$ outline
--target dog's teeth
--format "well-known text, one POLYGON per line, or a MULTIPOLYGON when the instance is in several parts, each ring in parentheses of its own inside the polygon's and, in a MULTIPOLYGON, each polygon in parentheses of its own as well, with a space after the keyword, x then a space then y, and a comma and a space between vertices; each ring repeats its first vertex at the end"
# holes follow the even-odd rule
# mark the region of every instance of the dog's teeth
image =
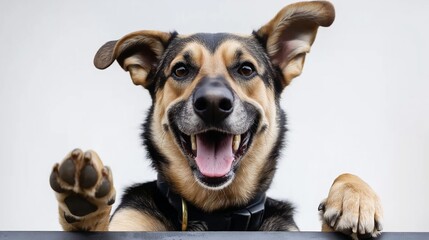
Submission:
POLYGON ((197 149, 196 140, 196 136, 195 135, 191 135, 191 147, 193 151, 196 151, 197 149))
POLYGON ((233 142, 233 150, 234 152, 238 150, 239 148, 240 143, 241 139, 241 135, 234 135, 233 142))

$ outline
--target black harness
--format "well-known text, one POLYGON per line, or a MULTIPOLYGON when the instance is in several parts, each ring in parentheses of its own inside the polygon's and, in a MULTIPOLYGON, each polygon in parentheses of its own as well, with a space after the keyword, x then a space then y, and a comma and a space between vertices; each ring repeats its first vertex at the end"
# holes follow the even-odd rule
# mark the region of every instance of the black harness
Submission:
POLYGON ((233 208, 207 213, 187 202, 171 190, 167 182, 163 180, 160 176, 158 176, 157 187, 163 195, 167 198, 169 203, 178 213, 179 229, 186 231, 189 223, 194 221, 201 222, 205 222, 208 228, 207 231, 256 231, 260 229, 264 214, 266 197, 265 193, 259 194, 249 202, 246 206, 238 208, 233 208))

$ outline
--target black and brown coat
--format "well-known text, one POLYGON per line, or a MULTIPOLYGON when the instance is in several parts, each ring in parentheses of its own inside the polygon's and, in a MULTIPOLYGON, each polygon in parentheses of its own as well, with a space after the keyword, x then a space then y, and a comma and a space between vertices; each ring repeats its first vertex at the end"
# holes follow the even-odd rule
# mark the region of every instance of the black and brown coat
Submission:
MULTIPOLYGON (((289 231, 298 229, 293 219, 293 207, 289 203, 265 197, 274 175, 285 135, 286 117, 279 104, 282 91, 302 70, 305 58, 315 38, 319 26, 327 27, 332 24, 335 15, 333 6, 328 1, 296 3, 285 7, 270 22, 248 36, 224 33, 184 35, 155 31, 140 31, 129 34, 116 41, 108 42, 99 49, 93 62, 98 69, 106 69, 116 60, 123 69, 129 72, 133 83, 147 88, 152 98, 152 104, 143 126, 144 130, 142 136, 153 167, 159 174, 159 180, 130 187, 125 193, 120 204, 109 221, 111 205, 116 197, 110 169, 104 166, 95 152, 76 149, 69 154, 61 164, 56 164, 51 176, 51 185, 56 192, 59 203, 60 221, 65 230, 161 231, 170 230, 230 230, 236 228, 224 228, 213 222, 220 221, 219 214, 226 214, 253 206, 262 206, 263 212, 256 224, 243 230, 289 231), (202 217, 192 219, 192 214, 202 217), (189 216, 185 216, 185 211, 189 211, 189 216)), ((328 197, 320 206, 324 230, 334 230, 348 233, 377 235, 381 230, 382 213, 378 198, 368 185, 354 175, 344 174, 335 180, 328 197)))

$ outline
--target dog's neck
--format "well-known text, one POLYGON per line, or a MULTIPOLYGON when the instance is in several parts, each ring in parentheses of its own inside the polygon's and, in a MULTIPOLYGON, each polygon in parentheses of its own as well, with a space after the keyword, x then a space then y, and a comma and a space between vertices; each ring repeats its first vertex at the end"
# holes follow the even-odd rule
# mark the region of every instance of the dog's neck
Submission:
POLYGON ((236 208, 230 208, 209 213, 202 210, 185 201, 181 196, 171 191, 169 184, 158 174, 157 187, 163 196, 167 198, 170 205, 177 211, 179 224, 179 229, 184 231, 189 229, 189 226, 193 223, 198 223, 205 224, 205 230, 212 231, 257 231, 260 227, 264 216, 266 196, 265 192, 257 194, 254 198, 250 200, 248 204, 244 206, 236 208))

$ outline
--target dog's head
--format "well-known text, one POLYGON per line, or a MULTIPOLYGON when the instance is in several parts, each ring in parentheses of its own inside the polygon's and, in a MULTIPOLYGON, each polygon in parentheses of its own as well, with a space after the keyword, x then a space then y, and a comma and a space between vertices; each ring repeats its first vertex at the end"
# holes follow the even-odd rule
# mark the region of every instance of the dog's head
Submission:
POLYGON ((328 26, 334 21, 334 9, 329 2, 304 2, 290 5, 281 10, 273 19, 257 31, 247 36, 222 33, 214 34, 197 34, 186 36, 177 34, 154 31, 140 31, 129 34, 116 41, 108 42, 100 48, 93 61, 98 69, 105 69, 115 60, 130 74, 133 82, 148 89, 152 98, 152 105, 145 123, 143 137, 154 167, 170 184, 173 190, 192 203, 208 211, 224 207, 243 204, 261 191, 266 191, 275 171, 277 159, 285 130, 285 116, 279 105, 280 94, 293 78, 301 73, 305 58, 314 40, 319 26, 328 26))

